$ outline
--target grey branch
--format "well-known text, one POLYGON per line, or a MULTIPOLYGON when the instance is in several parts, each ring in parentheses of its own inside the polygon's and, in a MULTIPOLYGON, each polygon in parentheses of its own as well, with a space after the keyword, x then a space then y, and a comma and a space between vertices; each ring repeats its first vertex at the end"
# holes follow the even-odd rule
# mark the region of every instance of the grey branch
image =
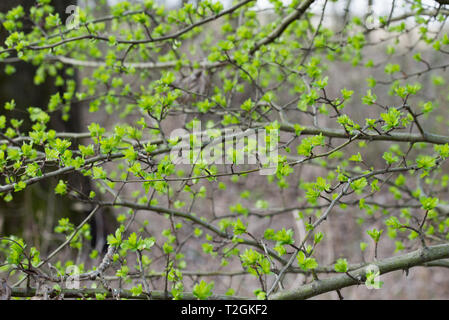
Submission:
MULTIPOLYGON (((307 299, 324 293, 329 292, 358 284, 357 280, 366 281, 366 265, 355 270, 350 272, 351 277, 345 274, 313 282, 297 288, 280 292, 271 296, 270 299, 277 300, 286 300, 307 299)), ((394 271, 401 270, 406 270, 413 267, 423 265, 440 259, 449 258, 449 244, 443 244, 422 248, 406 254, 377 261, 371 264, 378 267, 381 275, 394 271)))

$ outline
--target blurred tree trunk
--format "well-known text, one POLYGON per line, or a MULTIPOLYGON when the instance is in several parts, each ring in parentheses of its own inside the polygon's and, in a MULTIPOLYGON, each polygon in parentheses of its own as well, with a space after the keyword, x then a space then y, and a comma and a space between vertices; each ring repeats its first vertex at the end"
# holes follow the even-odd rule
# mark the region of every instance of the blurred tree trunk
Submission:
MULTIPOLYGON (((48 237, 45 232, 51 233, 58 216, 68 213, 71 207, 70 203, 55 196, 53 192, 57 179, 52 181, 40 183, 23 192, 13 194, 14 200, 8 204, 1 200, 0 213, 2 217, 0 225, 0 234, 4 235, 15 234, 20 234, 27 239, 33 238, 38 243, 45 243, 44 248, 48 243, 48 237), (45 229, 44 233, 38 232, 45 229)), ((3 106, 7 101, 16 100, 16 109, 8 115, 26 120, 27 108, 31 106, 39 107, 45 110, 51 95, 61 90, 54 85, 54 78, 48 77, 45 83, 38 86, 34 84, 35 67, 30 64, 21 62, 13 64, 17 73, 7 76, 4 71, 5 65, 0 65, 0 113, 4 113, 3 106)), ((80 113, 78 108, 71 108, 69 121, 64 121, 59 117, 52 117, 51 128, 60 131, 80 132, 80 113)), ((19 5, 23 6, 27 13, 31 7, 36 5, 36 1, 26 0, 0 0, 0 12, 5 12, 19 5)), ((52 1, 63 22, 67 16, 65 12, 67 6, 74 4, 74 0, 52 1)), ((0 38, 3 42, 9 34, 1 27, 0 38)), ((25 20, 23 26, 27 29, 32 27, 31 22, 25 20)), ((30 129, 30 124, 25 120, 22 130, 30 129)), ((69 79, 62 69, 59 73, 65 80, 69 79)))

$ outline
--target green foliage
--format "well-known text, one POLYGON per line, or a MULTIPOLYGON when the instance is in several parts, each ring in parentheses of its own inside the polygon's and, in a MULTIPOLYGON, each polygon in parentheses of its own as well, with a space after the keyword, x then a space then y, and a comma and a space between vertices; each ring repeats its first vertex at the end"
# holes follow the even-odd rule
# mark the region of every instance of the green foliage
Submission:
POLYGON ((307 257, 305 253, 301 251, 296 256, 299 267, 305 271, 313 270, 314 269, 318 267, 318 264, 315 259, 311 257, 307 257))
POLYGON ((210 297, 213 293, 212 294, 212 290, 214 287, 214 282, 208 283, 203 280, 201 280, 201 282, 197 284, 193 287, 193 292, 194 296, 198 298, 200 300, 204 300, 210 297))
POLYGON ((306 138, 303 139, 297 149, 299 155, 307 156, 307 157, 311 155, 313 150, 315 147, 324 145, 325 138, 321 134, 319 135, 306 138))
POLYGON ((375 229, 369 230, 367 230, 367 234, 372 238, 374 242, 378 243, 383 232, 383 230, 378 230, 374 228, 375 229))
POLYGON ((348 263, 346 259, 339 258, 341 259, 338 259, 334 266, 335 271, 343 273, 348 271, 348 263))
MULTIPOLYGON (((127 240, 125 240, 120 244, 121 248, 128 250, 135 251, 149 250, 155 243, 155 240, 152 238, 147 238, 143 239, 140 237, 138 238, 136 233, 131 233, 127 240)), ((118 243, 118 239, 117 238, 113 239, 111 237, 111 242, 114 243, 118 243)))
MULTIPOLYGON (((265 10, 254 10, 255 1, 238 1, 225 8, 221 2, 208 0, 168 8, 152 0, 107 2, 103 0, 76 10, 74 17, 79 26, 68 26, 65 13, 56 11, 50 0, 37 0, 35 7, 16 6, 0 14, 5 39, 0 46, 0 57, 5 77, 24 75, 20 64, 33 66, 32 88, 19 88, 19 94, 34 96, 32 89, 49 91, 44 100, 28 106, 21 97, 5 97, 0 123, 0 194, 7 212, 5 225, 16 234, 0 239, 0 278, 44 284, 72 273, 69 266, 89 275, 82 282, 80 298, 88 280, 98 301, 109 297, 97 288, 105 286, 104 267, 118 278, 128 297, 141 298, 148 288, 147 277, 152 277, 152 286, 182 300, 187 292, 200 300, 212 297, 214 275, 226 277, 237 261, 251 277, 243 277, 241 288, 250 289, 256 299, 270 299, 279 287, 278 280, 293 267, 313 276, 305 279, 321 287, 318 259, 331 241, 356 242, 367 260, 367 245, 357 232, 328 237, 325 225, 334 226, 334 221, 364 230, 378 248, 385 227, 385 240, 399 255, 425 243, 428 248, 449 238, 449 224, 445 199, 449 178, 444 169, 449 149, 445 68, 436 62, 447 59, 449 38, 443 24, 448 13, 443 8, 417 0, 394 3, 401 11, 377 18, 354 10, 336 31, 326 1, 319 10, 309 8, 314 1, 273 2, 268 21, 265 10), (108 247, 104 253, 92 244, 92 220, 116 231, 104 235, 108 247), (403 39, 416 30, 418 37, 413 52, 404 47, 403 39), (23 217, 21 202, 33 226, 14 225, 23 217), (442 25, 440 31, 435 33, 429 24, 442 25), (53 259, 42 265, 41 256, 53 259), (211 271, 206 282, 201 273, 211 271), (263 129, 276 135, 261 135, 263 129)), ((322 268, 345 274, 355 256, 348 256, 322 268)), ((215 288, 218 294, 234 295, 240 292, 220 280, 215 288)), ((377 272, 367 272, 365 286, 381 288, 377 272)), ((58 283, 54 293, 64 291, 63 283, 58 283)), ((100 233, 94 239, 101 244, 100 233)))

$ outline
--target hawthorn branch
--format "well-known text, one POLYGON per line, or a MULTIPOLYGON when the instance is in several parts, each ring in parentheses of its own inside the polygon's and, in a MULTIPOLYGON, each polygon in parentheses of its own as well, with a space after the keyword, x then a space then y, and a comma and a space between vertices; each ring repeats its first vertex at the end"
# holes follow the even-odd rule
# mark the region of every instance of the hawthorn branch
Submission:
POLYGON ((89 222, 92 217, 93 217, 100 207, 101 206, 97 205, 82 222, 78 225, 70 236, 56 249, 44 260, 43 260, 37 265, 37 269, 38 268, 43 265, 50 260, 56 255, 66 246, 72 241, 85 224, 89 222))
MULTIPOLYGON (((357 137, 358 140, 379 141, 387 141, 406 142, 413 143, 424 142, 432 144, 444 144, 449 143, 449 136, 434 134, 423 131, 424 134, 407 133, 397 132, 391 132, 387 134, 377 134, 364 132, 364 134, 357 137)), ((326 128, 320 128, 309 126, 303 126, 304 130, 301 131, 301 135, 317 135, 321 134, 327 137, 347 139, 358 134, 356 133, 351 134, 342 129, 326 128)), ((281 124, 280 129, 282 131, 295 133, 295 130, 293 126, 288 124, 281 124)))
MULTIPOLYGON (((104 203, 97 203, 102 206, 123 207, 127 207, 133 209, 147 211, 151 211, 164 214, 167 214, 189 220, 196 224, 201 226, 223 238, 230 240, 232 241, 233 235, 227 233, 221 230, 212 224, 207 222, 199 217, 186 213, 162 207, 140 205, 135 203, 123 201, 122 202, 112 203, 102 202, 104 203)), ((241 239, 240 244, 256 247, 261 250, 265 250, 262 245, 256 241, 251 240, 247 239, 241 239)), ((268 251, 273 258, 284 264, 288 262, 279 256, 274 250, 268 248, 268 251)))
MULTIPOLYGON (((230 14, 240 8, 255 0, 244 0, 228 9, 209 17, 188 26, 176 32, 156 38, 147 39, 143 40, 133 40, 117 39, 115 43, 122 44, 134 44, 132 45, 145 44, 159 42, 167 40, 176 39, 197 27, 201 26, 217 19, 223 16, 230 14)), ((28 45, 25 49, 33 50, 37 51, 42 50, 52 49, 71 42, 82 40, 90 40, 109 41, 109 36, 101 36, 93 34, 88 34, 64 39, 55 43, 41 46, 35 45, 28 45)), ((16 50, 16 46, 0 51, 2 53, 11 51, 16 50)))
POLYGON ((349 188, 351 181, 350 179, 342 189, 336 198, 332 201, 323 214, 313 225, 306 235, 302 241, 300 245, 296 250, 294 254, 292 254, 288 262, 283 267, 279 273, 276 278, 270 289, 267 293, 268 298, 274 290, 281 281, 286 272, 291 266, 295 260, 297 254, 305 244, 307 240, 308 240, 312 233, 323 221, 327 219, 327 217, 333 208, 338 202, 345 194, 349 188))
POLYGON ((271 43, 281 36, 283 32, 287 29, 288 26, 296 20, 300 18, 305 12, 316 0, 307 0, 302 2, 295 8, 293 12, 286 16, 274 30, 267 36, 261 40, 256 43, 249 53, 252 55, 263 46, 271 43))
MULTIPOLYGON (((361 267, 358 269, 351 271, 351 277, 345 274, 326 279, 319 280, 294 289, 278 292, 268 298, 275 300, 292 300, 307 299, 328 292, 359 284, 357 280, 366 281, 366 267, 361 267)), ((380 275, 399 270, 407 270, 413 267, 424 265, 442 259, 449 258, 449 244, 443 244, 422 248, 417 250, 400 256, 383 259, 371 263, 379 268, 380 275)), ((444 263, 444 268, 448 264, 444 263)))
MULTIPOLYGON (((48 293, 49 297, 65 296, 63 298, 96 298, 97 294, 105 295, 105 298, 112 299, 114 298, 113 294, 109 291, 102 289, 63 289, 59 291, 53 290, 48 293)), ((37 288, 11 288, 11 297, 24 298, 36 296, 37 292, 37 288)), ((145 294, 134 296, 130 290, 117 290, 118 295, 123 299, 147 300, 148 296, 145 294)), ((170 300, 174 297, 169 293, 167 294, 163 291, 151 291, 151 300, 170 300)), ((248 298, 244 297, 223 295, 213 295, 208 299, 213 300, 247 300, 248 298)), ((197 300, 197 298, 192 292, 186 292, 182 294, 182 300, 197 300)))

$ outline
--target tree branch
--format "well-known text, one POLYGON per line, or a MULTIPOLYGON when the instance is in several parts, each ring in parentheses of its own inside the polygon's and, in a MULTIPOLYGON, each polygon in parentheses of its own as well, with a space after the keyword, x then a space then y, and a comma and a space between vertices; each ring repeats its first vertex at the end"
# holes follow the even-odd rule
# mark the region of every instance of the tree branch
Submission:
MULTIPOLYGON (((113 298, 112 292, 102 289, 63 289, 60 291, 53 290, 47 294, 51 297, 55 297, 62 294, 65 298, 95 298, 97 294, 105 295, 106 298, 113 298)), ((13 297, 23 298, 36 296, 37 292, 36 288, 13 288, 11 295, 13 297)), ((122 298, 128 299, 147 300, 149 296, 142 294, 135 296, 128 290, 117 290, 117 294, 122 298)), ((170 294, 166 295, 165 291, 151 291, 151 300, 163 300, 174 299, 170 294)), ((249 299, 245 297, 221 295, 213 295, 208 299, 213 300, 244 300, 249 299)), ((182 295, 182 300, 197 300, 193 293, 187 292, 182 295)))
MULTIPOLYGON (((366 280, 366 266, 365 266, 350 272, 352 277, 345 274, 338 276, 313 282, 295 289, 283 291, 272 295, 269 299, 278 300, 286 300, 307 299, 324 293, 329 292, 358 284, 355 279, 366 280)), ((423 248, 403 255, 374 262, 371 264, 378 267, 381 275, 394 271, 401 270, 406 270, 413 267, 422 265, 429 262, 445 258, 449 258, 449 244, 443 244, 423 248)))
POLYGON ((315 0, 308 0, 303 2, 295 8, 293 12, 286 16, 281 22, 268 36, 257 42, 254 46, 250 51, 250 55, 254 54, 258 50, 263 46, 269 44, 282 35, 282 34, 288 26, 296 20, 300 18, 315 0))

